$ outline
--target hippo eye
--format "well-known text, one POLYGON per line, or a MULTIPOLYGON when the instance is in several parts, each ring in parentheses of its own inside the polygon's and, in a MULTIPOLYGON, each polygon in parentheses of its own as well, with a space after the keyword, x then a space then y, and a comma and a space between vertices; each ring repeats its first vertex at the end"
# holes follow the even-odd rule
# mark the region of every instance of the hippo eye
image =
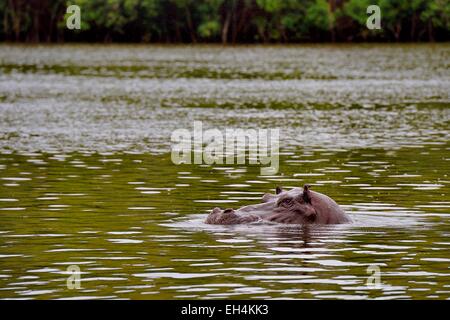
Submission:
POLYGON ((290 206, 292 203, 292 199, 288 198, 286 198, 282 200, 280 204, 284 206, 290 206))

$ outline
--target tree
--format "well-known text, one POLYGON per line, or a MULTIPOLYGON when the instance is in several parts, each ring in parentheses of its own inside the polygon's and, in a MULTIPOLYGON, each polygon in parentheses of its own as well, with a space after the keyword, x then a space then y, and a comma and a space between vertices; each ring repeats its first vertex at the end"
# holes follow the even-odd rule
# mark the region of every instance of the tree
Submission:
POLYGON ((207 40, 211 40, 215 39, 220 34, 221 30, 221 25, 219 9, 223 4, 224 0, 206 0, 198 5, 199 19, 199 24, 197 30, 198 33, 201 38, 207 40))
POLYGON ((332 41, 336 40, 335 39, 334 30, 335 17, 333 8, 332 4, 335 3, 331 1, 329 2, 325 0, 317 0, 309 6, 306 13, 306 22, 314 32, 314 30, 323 31, 329 31, 332 41))
POLYGON ((449 40, 450 28, 450 1, 445 0, 239 0, 1 0, 0 5, 0 40, 33 42, 52 41, 81 41, 94 42, 99 41, 154 42, 193 42, 202 41, 227 43, 252 42, 349 41, 355 40, 422 41, 449 40), (67 6, 74 4, 81 6, 81 31, 67 30, 64 18, 67 6), (382 30, 370 31, 365 26, 367 17, 366 8, 372 4, 380 5, 382 18, 382 30))

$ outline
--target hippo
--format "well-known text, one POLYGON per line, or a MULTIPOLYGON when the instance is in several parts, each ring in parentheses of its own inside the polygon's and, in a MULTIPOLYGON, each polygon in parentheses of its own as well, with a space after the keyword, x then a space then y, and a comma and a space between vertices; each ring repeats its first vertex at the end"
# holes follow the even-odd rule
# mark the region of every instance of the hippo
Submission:
POLYGON ((336 224, 351 223, 352 221, 349 215, 344 212, 336 202, 326 195, 311 190, 310 185, 306 184, 303 189, 297 187, 285 192, 281 187, 277 187, 275 194, 266 193, 262 198, 262 203, 254 205, 250 205, 242 207, 236 210, 230 208, 223 210, 217 207, 213 209, 204 222, 210 224, 227 225, 251 223, 251 222, 264 221, 288 224, 336 224))

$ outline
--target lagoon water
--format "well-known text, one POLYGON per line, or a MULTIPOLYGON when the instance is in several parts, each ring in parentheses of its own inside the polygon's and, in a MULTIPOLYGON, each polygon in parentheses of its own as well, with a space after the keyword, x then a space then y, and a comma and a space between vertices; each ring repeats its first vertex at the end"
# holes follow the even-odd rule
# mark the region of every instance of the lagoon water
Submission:
POLYGON ((239 298, 288 299, 309 298, 450 299, 450 45, 436 45, 246 46, 225 48, 218 46, 128 46, 122 45, 0 46, 0 298, 43 299, 99 298, 146 299, 228 299, 239 298), (170 134, 177 128, 191 129, 197 119, 207 128, 280 128, 280 169, 276 175, 261 177, 259 165, 173 165, 170 155, 170 134), (309 227, 266 224, 231 226, 212 226, 202 223, 208 211, 215 206, 234 207, 259 202, 264 192, 272 192, 276 186, 293 187, 306 183, 336 200, 356 221, 351 225, 309 227), (69 267, 75 265, 81 270, 81 289, 68 289, 69 267), (372 281, 379 269, 379 283, 372 281))

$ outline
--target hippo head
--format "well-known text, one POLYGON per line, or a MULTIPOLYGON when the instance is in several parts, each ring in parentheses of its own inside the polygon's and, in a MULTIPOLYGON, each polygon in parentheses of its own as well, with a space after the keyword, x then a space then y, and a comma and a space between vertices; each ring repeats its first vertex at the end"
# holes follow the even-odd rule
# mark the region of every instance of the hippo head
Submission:
POLYGON ((318 213, 312 204, 312 196, 309 185, 305 185, 303 189, 297 188, 288 191, 284 191, 279 187, 276 188, 276 195, 274 196, 267 193, 264 197, 268 200, 273 202, 273 208, 271 213, 265 216, 265 220, 282 223, 302 224, 309 223, 315 223, 318 216, 318 213))
POLYGON ((323 224, 332 223, 340 223, 345 222, 345 214, 332 199, 322 194, 311 191, 309 185, 306 185, 302 188, 294 188, 288 191, 284 191, 279 187, 276 188, 275 194, 265 194, 262 198, 262 203, 254 205, 250 205, 242 207, 236 210, 230 208, 223 210, 219 208, 214 208, 207 218, 205 222, 211 224, 234 224, 247 223, 261 220, 291 224, 298 224, 319 223, 323 224))

